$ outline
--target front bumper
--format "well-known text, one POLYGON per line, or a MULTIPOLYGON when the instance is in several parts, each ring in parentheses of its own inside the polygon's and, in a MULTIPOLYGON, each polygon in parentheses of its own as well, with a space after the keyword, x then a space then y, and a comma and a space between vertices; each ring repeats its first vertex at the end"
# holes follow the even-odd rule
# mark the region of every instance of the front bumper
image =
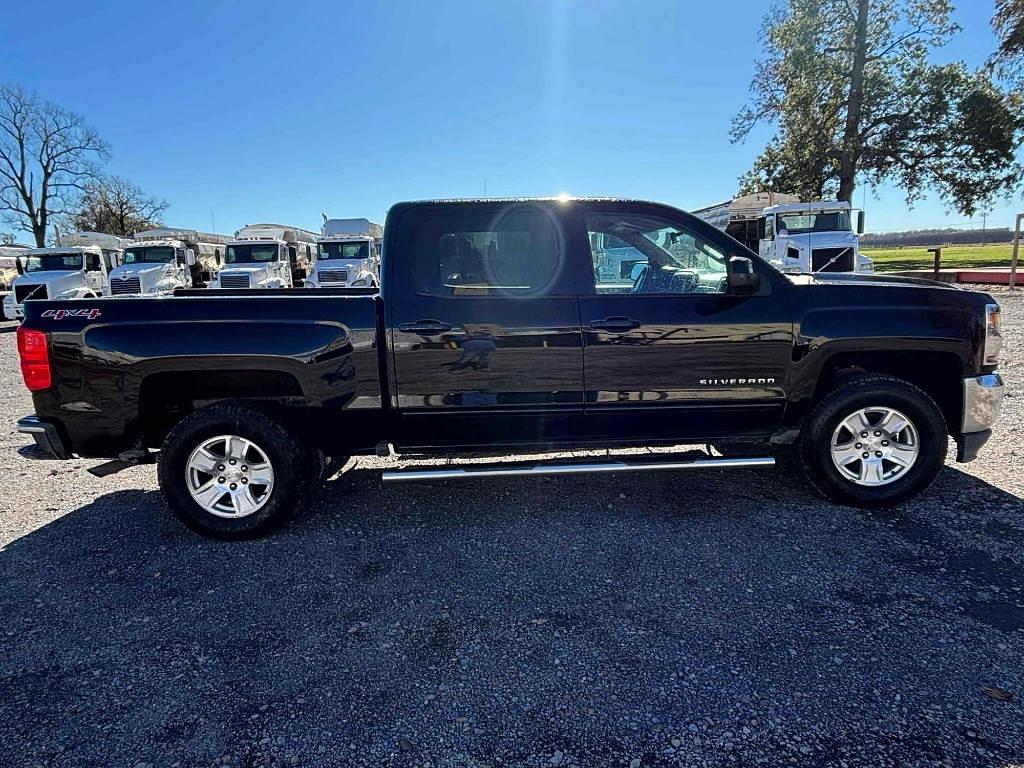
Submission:
POLYGON ((960 434, 955 437, 958 447, 957 462, 968 462, 976 458, 978 452, 991 436, 991 428, 999 418, 1005 389, 1000 375, 993 373, 965 378, 963 383, 964 405, 960 434))
POLYGON ((71 452, 54 424, 43 421, 34 415, 30 415, 17 421, 17 431, 32 436, 37 446, 58 459, 66 459, 71 458, 71 452))

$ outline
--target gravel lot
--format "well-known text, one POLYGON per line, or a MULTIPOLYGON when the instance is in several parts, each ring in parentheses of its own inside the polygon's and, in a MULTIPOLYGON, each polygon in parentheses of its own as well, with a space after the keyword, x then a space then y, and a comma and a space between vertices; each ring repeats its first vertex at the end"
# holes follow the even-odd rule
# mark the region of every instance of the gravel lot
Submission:
POLYGON ((797 477, 771 471, 534 479, 382 488, 372 460, 363 460, 319 491, 300 520, 271 539, 221 544, 187 533, 164 509, 151 468, 138 468, 101 480, 84 473, 89 462, 32 462, 18 452, 28 443, 11 425, 32 408, 17 371, 12 323, 0 325, 0 715, 0 764, 11 766, 395 765, 402 766, 731 766, 1024 766, 1024 477, 1018 467, 1024 457, 1024 298, 1001 292, 1007 347, 1003 369, 1010 387, 1002 421, 980 460, 966 466, 950 463, 931 490, 896 513, 872 514, 825 503, 797 477), (988 687, 1010 691, 1013 701, 992 699, 988 687))

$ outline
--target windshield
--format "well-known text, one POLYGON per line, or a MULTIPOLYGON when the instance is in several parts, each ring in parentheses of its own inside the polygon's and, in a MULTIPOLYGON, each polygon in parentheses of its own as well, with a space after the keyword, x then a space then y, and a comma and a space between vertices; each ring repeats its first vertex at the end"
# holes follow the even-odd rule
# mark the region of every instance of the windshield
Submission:
POLYGON ((151 263, 166 263, 174 260, 175 255, 173 247, 167 246, 154 246, 150 247, 133 247, 123 252, 123 264, 151 263))
POLYGON ((833 232, 840 231, 847 232, 851 231, 851 221, 849 211, 835 211, 804 214, 777 214, 777 231, 785 230, 791 235, 815 232, 833 232))
POLYGON ((268 244, 228 245, 224 261, 229 264, 260 262, 272 262, 278 260, 278 246, 275 242, 268 244))
POLYGON ((323 243, 319 245, 319 259, 365 260, 369 258, 369 243, 365 241, 361 242, 355 242, 333 243, 323 243))
POLYGON ((25 269, 26 273, 54 271, 77 271, 82 269, 83 261, 82 254, 44 254, 26 256, 25 269))

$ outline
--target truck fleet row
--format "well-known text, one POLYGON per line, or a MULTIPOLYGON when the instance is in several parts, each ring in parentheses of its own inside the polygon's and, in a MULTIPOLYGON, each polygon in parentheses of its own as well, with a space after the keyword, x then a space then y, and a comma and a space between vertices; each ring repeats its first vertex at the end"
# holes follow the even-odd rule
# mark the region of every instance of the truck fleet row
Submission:
MULTIPOLYGON (((130 240, 99 233, 71 233, 52 248, 0 247, 0 291, 4 291, 4 317, 22 319, 26 298, 93 298, 103 296, 169 296, 179 289, 200 288, 240 289, 378 287, 383 227, 364 218, 333 219, 324 214, 320 234, 295 226, 271 223, 246 224, 231 237, 181 228, 158 228, 137 232, 130 240)), ((734 237, 781 271, 792 273, 839 272, 873 272, 872 262, 860 252, 858 236, 864 229, 863 210, 857 215, 855 231, 850 203, 831 201, 801 202, 796 195, 759 191, 694 211, 697 217, 734 237)), ((618 263, 615 237, 601 244, 608 271, 627 282, 633 279, 629 263, 618 263)))
POLYGON ((72 299, 108 296, 164 296, 180 289, 215 288, 370 287, 379 285, 379 252, 384 228, 366 219, 327 219, 319 234, 295 226, 264 223, 243 226, 232 237, 182 228, 157 228, 137 232, 129 239, 100 233, 78 232, 59 237, 55 247, 36 248, 14 245, 0 247, 0 291, 4 291, 3 316, 9 319, 23 319, 25 299, 72 299))

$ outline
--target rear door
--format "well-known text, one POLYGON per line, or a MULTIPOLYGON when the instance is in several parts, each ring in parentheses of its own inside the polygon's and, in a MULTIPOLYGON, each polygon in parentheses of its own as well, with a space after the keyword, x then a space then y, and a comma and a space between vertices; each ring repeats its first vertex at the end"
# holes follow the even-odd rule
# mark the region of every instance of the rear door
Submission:
POLYGON ((397 254, 388 260, 390 271, 386 291, 393 374, 392 401, 400 410, 399 442, 406 446, 476 446, 523 443, 554 444, 577 434, 583 410, 583 371, 582 338, 565 213, 554 202, 416 204, 405 209, 398 219, 397 254))
POLYGON ((725 259, 738 251, 736 242, 706 224, 671 208, 641 203, 613 202, 592 205, 584 218, 592 257, 594 282, 580 299, 585 354, 586 424, 591 436, 615 440, 626 438, 699 439, 730 435, 762 435, 779 426, 786 400, 786 376, 793 349, 792 322, 785 298, 786 282, 763 263, 754 263, 763 280, 759 295, 741 297, 727 295, 725 259))

